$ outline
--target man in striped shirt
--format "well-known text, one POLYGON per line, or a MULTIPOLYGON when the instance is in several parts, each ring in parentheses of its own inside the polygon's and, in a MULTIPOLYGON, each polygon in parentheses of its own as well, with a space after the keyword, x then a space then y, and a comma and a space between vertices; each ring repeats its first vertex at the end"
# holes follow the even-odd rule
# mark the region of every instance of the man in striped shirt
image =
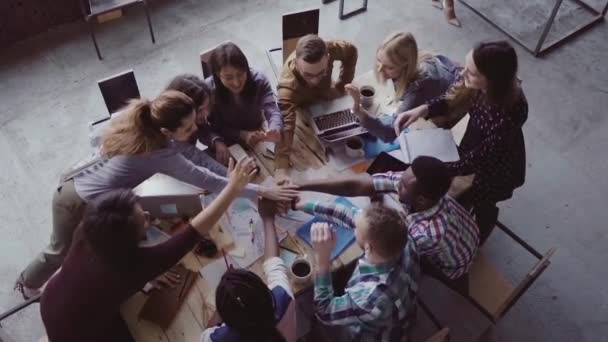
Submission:
POLYGON ((422 258, 423 270, 445 282, 449 286, 461 292, 467 291, 466 275, 479 246, 479 230, 469 213, 447 194, 451 181, 448 171, 444 163, 434 157, 422 156, 415 159, 407 170, 400 173, 394 173, 353 176, 347 176, 337 180, 323 180, 309 181, 298 185, 302 191, 316 191, 345 196, 369 196, 388 193, 397 193, 407 215, 405 219, 410 236, 416 243, 418 252, 422 258))
POLYGON ((311 238, 317 263, 314 292, 315 313, 321 322, 328 325, 345 326, 350 336, 348 340, 377 342, 406 341, 415 316, 419 273, 419 262, 414 243, 408 240, 407 229, 398 211, 378 204, 373 205, 363 210, 334 203, 298 203, 296 208, 326 219, 331 222, 353 229, 357 242, 366 254, 359 259, 352 275, 348 282, 343 295, 335 297, 330 274, 331 253, 335 244, 335 232, 327 223, 315 223, 311 230, 311 238))

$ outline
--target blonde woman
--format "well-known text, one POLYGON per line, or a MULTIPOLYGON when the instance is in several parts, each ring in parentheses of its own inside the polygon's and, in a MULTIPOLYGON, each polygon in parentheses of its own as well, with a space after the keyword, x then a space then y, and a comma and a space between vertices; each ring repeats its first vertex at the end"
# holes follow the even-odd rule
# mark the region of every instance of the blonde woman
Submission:
MULTIPOLYGON (((415 38, 411 33, 403 32, 390 34, 377 49, 376 58, 377 65, 375 71, 377 80, 383 84, 389 80, 393 82, 395 90, 394 100, 401 102, 396 114, 401 113, 421 105, 434 98, 443 94, 455 80, 460 67, 445 56, 419 52, 415 38)), ((393 141, 396 137, 391 122, 368 115, 366 110, 359 106, 360 96, 359 90, 354 85, 347 85, 345 88, 354 99, 353 111, 359 116, 362 126, 366 128, 374 135, 386 141, 393 141)))
MULTIPOLYGON (((49 245, 38 255, 20 275, 15 287, 25 298, 34 296, 62 264, 71 243, 73 234, 82 217, 88 203, 104 193, 119 188, 132 189, 156 173, 163 173, 185 182, 213 192, 219 192, 228 185, 228 179, 218 175, 196 164, 196 156, 185 157, 175 143, 189 141, 196 132, 196 107, 191 98, 181 92, 170 90, 164 92, 152 101, 144 99, 133 100, 117 120, 113 122, 102 138, 101 159, 85 168, 63 179, 54 193, 52 204, 53 228, 49 245)), ((256 200, 258 196, 274 200, 290 200, 297 195, 294 187, 262 186, 247 184, 238 195, 256 200)), ((253 164, 253 160, 248 160, 247 164, 253 164)))

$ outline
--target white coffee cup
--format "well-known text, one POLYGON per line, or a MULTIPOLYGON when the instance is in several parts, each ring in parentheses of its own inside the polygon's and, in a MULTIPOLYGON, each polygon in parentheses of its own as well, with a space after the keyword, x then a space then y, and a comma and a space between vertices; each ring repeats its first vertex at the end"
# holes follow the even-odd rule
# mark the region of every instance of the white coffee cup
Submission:
POLYGON ((290 267, 290 273, 293 279, 294 283, 299 284, 305 284, 309 282, 312 276, 313 270, 312 265, 308 259, 304 257, 299 257, 295 259, 290 267))
POLYGON ((360 92, 361 98, 360 103, 362 107, 367 109, 370 108, 373 104, 374 97, 376 92, 374 87, 373 86, 365 85, 360 88, 360 92))
POLYGON ((364 143, 363 139, 357 136, 354 136, 349 138, 345 140, 345 149, 346 155, 352 158, 363 158, 365 155, 364 147, 364 143))

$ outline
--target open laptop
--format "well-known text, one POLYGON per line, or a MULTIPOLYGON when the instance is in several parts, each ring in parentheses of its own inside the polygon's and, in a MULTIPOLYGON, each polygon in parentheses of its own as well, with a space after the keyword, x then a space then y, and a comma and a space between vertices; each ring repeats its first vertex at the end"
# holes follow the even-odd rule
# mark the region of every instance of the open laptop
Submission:
POLYGON ((203 208, 201 196, 205 194, 205 190, 189 184, 180 181, 164 174, 156 174, 151 177, 137 186, 134 191, 139 197, 142 208, 147 211, 155 218, 191 217, 201 212, 203 208))
POLYGON ((328 142, 333 142, 345 139, 354 136, 366 133, 368 131, 361 126, 357 117, 352 111, 353 99, 347 95, 336 99, 321 102, 313 104, 309 108, 312 120, 312 125, 315 132, 320 138, 328 142))

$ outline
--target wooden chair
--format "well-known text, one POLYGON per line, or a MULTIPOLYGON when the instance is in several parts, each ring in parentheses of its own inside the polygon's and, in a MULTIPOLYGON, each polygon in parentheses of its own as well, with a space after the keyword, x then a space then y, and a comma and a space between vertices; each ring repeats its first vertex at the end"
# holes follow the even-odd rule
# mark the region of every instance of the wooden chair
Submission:
POLYGON ((498 322, 540 276, 550 264, 550 259, 556 249, 554 248, 549 249, 544 255, 538 252, 503 224, 497 221, 497 227, 509 237, 538 260, 534 266, 529 270, 522 280, 515 284, 511 284, 504 276, 484 254, 482 250, 477 256, 469 272, 469 289, 468 294, 461 294, 487 317, 494 323, 498 322))
MULTIPOLYGON (((35 303, 39 303, 41 295, 36 296, 31 298, 10 309, 3 313, 0 313, 0 323, 7 318, 35 303)), ((0 342, 16 342, 16 340, 10 336, 5 331, 0 324, 0 342)), ((47 340, 44 336, 41 341, 47 340)))
POLYGON ((301 37, 310 34, 319 34, 319 18, 320 10, 317 8, 298 12, 287 13, 282 16, 282 47, 268 50, 267 55, 276 77, 278 78, 280 74, 280 68, 292 52, 294 51, 298 41, 301 37))
POLYGON ((128 70, 98 81, 98 85, 103 98, 109 113, 111 115, 117 112, 127 104, 128 100, 139 98, 140 94, 133 70, 128 70))
POLYGON ((155 39, 148 9, 147 0, 81 0, 80 3, 83 16, 89 27, 89 29, 99 60, 103 60, 99 50, 94 31, 94 22, 97 18, 100 15, 135 4, 143 4, 145 11, 148 25, 151 37, 153 43, 155 43, 155 39))
POLYGON ((450 336, 449 333, 450 331, 448 327, 444 326, 423 301, 419 295, 418 300, 418 305, 422 310, 422 312, 426 314, 429 318, 438 331, 429 337, 425 339, 425 342, 446 342, 450 340, 450 336))
POLYGON ((209 78, 212 74, 209 61, 210 59, 211 53, 219 46, 224 44, 231 43, 232 42, 228 40, 210 49, 204 51, 200 53, 200 59, 203 76, 205 78, 209 78))

